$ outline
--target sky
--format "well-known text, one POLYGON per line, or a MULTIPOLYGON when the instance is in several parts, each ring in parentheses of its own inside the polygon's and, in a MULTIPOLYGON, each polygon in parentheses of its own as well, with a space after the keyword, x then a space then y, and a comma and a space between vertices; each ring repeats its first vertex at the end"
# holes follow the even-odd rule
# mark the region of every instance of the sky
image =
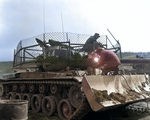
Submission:
POLYGON ((0 61, 13 61, 14 50, 19 42, 21 40, 35 36, 41 34, 45 32, 68 32, 82 34, 90 34, 92 35, 97 32, 101 35, 105 35, 109 34, 107 30, 108 28, 113 35, 121 43, 122 52, 150 52, 150 37, 149 33, 150 25, 150 0, 0 0, 0 61), (62 26, 62 20, 63 22, 63 29, 62 26))

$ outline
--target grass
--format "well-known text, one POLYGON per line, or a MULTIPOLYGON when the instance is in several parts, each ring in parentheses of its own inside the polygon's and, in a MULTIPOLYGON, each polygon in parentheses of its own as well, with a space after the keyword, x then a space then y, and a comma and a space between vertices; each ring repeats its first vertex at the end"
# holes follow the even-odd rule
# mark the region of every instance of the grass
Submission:
POLYGON ((60 120, 57 114, 56 114, 52 116, 47 116, 42 113, 35 113, 31 110, 29 110, 28 113, 28 120, 60 120))
POLYGON ((14 72, 13 66, 13 62, 11 61, 7 62, 0 62, 0 78, 1 78, 3 74, 12 73, 14 72))

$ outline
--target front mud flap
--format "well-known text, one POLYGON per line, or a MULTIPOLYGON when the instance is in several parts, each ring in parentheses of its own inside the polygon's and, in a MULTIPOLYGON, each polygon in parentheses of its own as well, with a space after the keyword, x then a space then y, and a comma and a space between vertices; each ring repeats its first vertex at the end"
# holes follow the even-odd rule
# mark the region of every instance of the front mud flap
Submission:
POLYGON ((149 97, 150 92, 148 91, 149 89, 149 85, 145 84, 148 83, 146 78, 145 75, 119 75, 113 76, 99 75, 97 76, 84 76, 82 80, 82 84, 84 93, 86 96, 92 110, 95 111, 102 111, 107 110, 121 106, 126 105, 140 101, 148 99, 149 97))

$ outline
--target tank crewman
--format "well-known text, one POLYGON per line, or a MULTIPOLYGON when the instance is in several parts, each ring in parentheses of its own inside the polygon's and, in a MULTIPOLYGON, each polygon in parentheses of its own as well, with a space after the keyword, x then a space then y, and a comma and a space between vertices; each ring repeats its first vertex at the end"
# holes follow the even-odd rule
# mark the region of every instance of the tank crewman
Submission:
POLYGON ((95 53, 98 54, 100 56, 98 61, 98 65, 96 67, 100 68, 102 70, 102 74, 105 75, 107 75, 108 72, 113 71, 115 72, 114 75, 118 73, 118 67, 121 63, 119 59, 116 54, 112 51, 108 50, 104 50, 104 49, 100 47, 94 51, 94 55, 95 53))
POLYGON ((85 43, 82 49, 80 50, 83 51, 88 52, 89 53, 93 51, 99 47, 102 47, 102 44, 97 42, 97 39, 101 36, 97 33, 95 33, 94 36, 89 37, 85 43))

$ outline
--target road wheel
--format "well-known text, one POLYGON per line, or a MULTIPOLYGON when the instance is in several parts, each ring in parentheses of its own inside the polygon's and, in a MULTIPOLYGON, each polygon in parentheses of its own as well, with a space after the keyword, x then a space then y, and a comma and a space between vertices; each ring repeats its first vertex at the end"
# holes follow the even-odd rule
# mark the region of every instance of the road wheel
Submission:
POLYGON ((23 94, 22 98, 23 100, 27 100, 28 102, 28 109, 32 108, 31 107, 31 100, 32 94, 30 93, 27 93, 23 94))
POLYGON ((58 114, 61 120, 69 120, 70 116, 73 114, 74 110, 74 109, 71 105, 69 101, 70 100, 64 99, 62 99, 59 103, 57 107, 58 114))
POLYGON ((20 86, 20 91, 22 92, 26 91, 26 85, 24 84, 20 84, 19 88, 20 86))
POLYGON ((50 85, 50 91, 52 94, 56 94, 58 91, 58 86, 54 84, 50 85))
POLYGON ((24 94, 21 93, 16 93, 14 97, 14 99, 22 100, 20 99, 22 99, 22 95, 24 94))
POLYGON ((12 91, 17 91, 18 89, 18 85, 17 84, 13 84, 12 89, 14 90, 12 91))
POLYGON ((40 93, 44 93, 46 90, 46 86, 43 84, 39 84, 39 91, 40 93))
POLYGON ((53 96, 47 96, 43 98, 42 103, 42 110, 44 114, 49 116, 53 115, 56 110, 56 104, 55 100, 53 96))
POLYGON ((36 87, 35 84, 29 84, 29 91, 30 93, 34 93, 36 91, 36 87))
POLYGON ((6 99, 14 99, 16 93, 12 92, 9 92, 6 97, 6 99))
POLYGON ((31 99, 31 105, 32 111, 36 113, 40 111, 42 106, 42 95, 40 94, 34 94, 31 99))
POLYGON ((73 107, 78 108, 83 102, 83 94, 80 87, 78 86, 72 86, 69 91, 69 98, 70 102, 73 107))

